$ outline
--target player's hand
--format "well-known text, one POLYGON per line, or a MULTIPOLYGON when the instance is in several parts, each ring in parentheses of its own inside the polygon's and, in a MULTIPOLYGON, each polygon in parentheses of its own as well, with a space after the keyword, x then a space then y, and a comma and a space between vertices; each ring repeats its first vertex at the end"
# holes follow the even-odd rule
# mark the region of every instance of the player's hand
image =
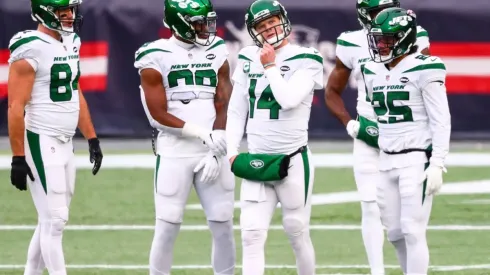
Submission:
POLYGON ((13 185, 18 189, 22 191, 28 190, 27 189, 27 176, 29 176, 30 180, 34 182, 34 177, 30 168, 27 163, 25 159, 25 156, 13 156, 11 166, 12 166, 11 171, 11 177, 10 175, 12 185, 13 185))
POLYGON ((200 178, 200 182, 207 183, 214 181, 218 176, 221 169, 221 162, 220 158, 213 154, 213 152, 209 152, 198 164, 194 169, 194 173, 198 173, 202 168, 202 173, 200 178))
POLYGON ((447 170, 443 167, 431 164, 425 171, 425 177, 427 181, 427 184, 425 194, 426 195, 428 196, 437 194, 442 186, 443 182, 443 172, 447 172, 447 170))
POLYGON ((262 65, 270 64, 271 63, 275 63, 276 56, 275 49, 270 45, 266 42, 263 44, 263 48, 261 49, 260 58, 262 65))
POLYGON ((234 155, 236 156, 233 156, 229 158, 230 166, 230 168, 233 164, 235 160, 238 155, 234 155))
POLYGON ((347 125, 346 128, 347 131, 350 137, 351 136, 353 138, 357 138, 359 132, 360 126, 360 122, 355 120, 350 120, 347 125))
POLYGON ((215 148, 210 148, 214 154, 218 156, 218 157, 225 156, 227 152, 226 134, 225 130, 213 130, 210 135, 213 141, 214 147, 215 148))
POLYGON ((93 138, 88 140, 89 145, 90 161, 90 162, 94 164, 94 166, 92 170, 93 175, 96 175, 101 167, 103 156, 98 138, 93 138))

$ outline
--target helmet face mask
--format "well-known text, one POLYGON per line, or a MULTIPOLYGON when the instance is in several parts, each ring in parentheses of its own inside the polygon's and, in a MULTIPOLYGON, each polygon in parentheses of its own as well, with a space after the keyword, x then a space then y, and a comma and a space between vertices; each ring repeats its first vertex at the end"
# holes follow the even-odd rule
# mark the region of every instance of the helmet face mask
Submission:
POLYGON ((213 8, 212 3, 208 0, 165 0, 165 12, 164 25, 170 29, 174 35, 188 42, 203 46, 208 46, 212 44, 216 38, 217 30, 216 24, 217 20, 217 15, 213 8))
POLYGON ((287 13, 283 6, 277 1, 271 0, 256 0, 248 9, 245 18, 247 29, 250 35, 258 47, 263 47, 263 44, 266 42, 274 47, 276 47, 280 45, 284 39, 288 37, 292 31, 291 24, 287 16, 287 13))
POLYGON ((370 54, 374 62, 386 64, 401 56, 410 52, 412 48, 416 43, 416 30, 417 26, 415 14, 411 11, 406 11, 400 8, 391 8, 384 10, 376 17, 368 34, 368 42, 370 54))
POLYGON ((47 28, 56 31, 62 35, 69 35, 79 32, 83 23, 83 17, 80 13, 80 6, 83 0, 31 0, 31 15, 34 21, 38 22, 47 28))

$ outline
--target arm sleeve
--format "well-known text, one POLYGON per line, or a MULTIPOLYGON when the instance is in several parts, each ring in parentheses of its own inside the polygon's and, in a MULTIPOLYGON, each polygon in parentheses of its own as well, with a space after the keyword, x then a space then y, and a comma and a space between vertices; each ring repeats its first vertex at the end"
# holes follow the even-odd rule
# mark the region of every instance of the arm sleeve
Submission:
POLYGON ((139 75, 143 69, 154 69, 159 72, 163 75, 162 70, 156 58, 159 54, 158 52, 152 52, 152 49, 144 48, 140 48, 135 54, 135 61, 134 65, 138 70, 139 75))
POLYGON ((294 73, 288 81, 283 78, 278 68, 274 66, 265 70, 265 74, 269 82, 275 99, 281 106, 285 110, 297 107, 304 99, 308 95, 314 91, 312 90, 323 88, 323 82, 324 84, 323 64, 319 62, 313 61, 316 63, 309 62, 309 65, 305 68, 300 69, 294 73))
POLYGON ((36 49, 31 46, 30 43, 27 43, 14 50, 10 55, 10 57, 8 61, 9 65, 16 61, 21 60, 25 60, 33 67, 34 71, 36 71, 37 72, 40 61, 39 55, 36 49))
POLYGON ((243 137, 248 111, 249 106, 247 97, 246 93, 247 87, 239 83, 235 83, 230 100, 228 108, 226 129, 227 149, 227 154, 229 158, 238 154, 241 141, 243 137))
POLYGON ((349 53, 349 47, 348 47, 341 45, 345 43, 345 39, 344 34, 342 34, 337 38, 336 53, 336 57, 348 68, 352 70, 354 66, 353 67, 352 59, 349 53))
POLYGON ((444 162, 449 150, 451 127, 451 118, 448 103, 445 84, 440 80, 435 80, 435 81, 427 83, 422 90, 422 94, 426 111, 429 118, 429 123, 432 136, 432 156, 430 160, 430 163, 444 168, 444 162))

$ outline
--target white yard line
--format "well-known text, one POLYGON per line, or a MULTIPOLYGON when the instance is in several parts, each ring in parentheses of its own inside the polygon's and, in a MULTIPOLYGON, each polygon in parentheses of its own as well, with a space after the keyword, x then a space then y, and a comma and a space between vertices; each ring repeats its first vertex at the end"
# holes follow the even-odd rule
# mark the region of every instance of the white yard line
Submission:
MULTIPOLYGON (((108 154, 104 156, 102 165, 103 169, 125 169, 138 168, 153 169, 156 162, 156 157, 150 154, 108 154)), ((450 153, 445 163, 449 167, 455 166, 464 167, 475 167, 490 166, 490 154, 486 153, 450 153)), ((319 168, 348 168, 352 167, 354 159, 352 153, 329 153, 325 154, 313 154, 312 163, 319 168)), ((90 163, 88 155, 77 155, 75 158, 76 167, 80 169, 91 169, 94 165, 90 163)), ((6 170, 11 168, 11 156, 4 156, 0 156, 0 169, 6 170)))
MULTIPOLYGON (((150 231, 154 230, 154 225, 67 225, 64 230, 75 231, 150 231)), ((434 225, 428 227, 428 230, 433 231, 490 231, 490 225, 434 225)), ((345 225, 339 224, 337 225, 310 225, 310 229, 315 231, 350 230, 361 230, 361 225, 345 225)), ((36 225, 0 225, 0 231, 31 231, 35 229, 36 225)), ((182 225, 180 230, 185 231, 208 231, 208 225, 182 225)), ((269 230, 283 230, 282 225, 271 225, 269 230)), ((240 226, 235 225, 233 230, 240 230, 240 226)))
MULTIPOLYGON (((67 269, 94 269, 117 270, 146 270, 150 267, 146 265, 67 265, 67 269)), ((430 266, 430 269, 434 271, 460 271, 465 270, 486 269, 490 269, 490 264, 486 264, 484 265, 464 265, 442 266, 430 266)), ((315 269, 368 269, 369 265, 317 265, 315 269)), ((177 266, 173 266, 172 269, 181 270, 204 269, 210 269, 213 267, 209 265, 181 265, 177 266)), ((266 265, 266 269, 296 269, 296 265, 266 265)), ((0 265, 0 269, 23 269, 25 265, 0 265)), ((397 269, 400 267, 396 265, 385 265, 385 269, 397 269)), ((236 268, 241 268, 241 266, 237 264, 236 268)), ((348 274, 339 273, 344 275, 348 274)))

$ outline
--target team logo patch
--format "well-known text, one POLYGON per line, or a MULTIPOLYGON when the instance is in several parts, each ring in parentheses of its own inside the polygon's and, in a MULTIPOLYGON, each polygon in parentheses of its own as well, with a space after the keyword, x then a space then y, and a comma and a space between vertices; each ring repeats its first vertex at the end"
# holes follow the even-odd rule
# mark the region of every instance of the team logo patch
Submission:
POLYGON ((264 162, 261 160, 253 160, 250 162, 250 166, 256 169, 262 168, 264 166, 264 162))
POLYGON ((286 66, 282 66, 280 69, 282 70, 280 71, 286 72, 290 70, 290 67, 286 66))
POLYGON ((78 51, 77 47, 73 47, 73 52, 77 53, 78 51))
POLYGON ((379 131, 376 127, 372 126, 368 126, 366 129, 366 132, 371 136, 377 136, 379 135, 379 131))
POLYGON ((408 83, 409 81, 410 80, 406 77, 402 77, 401 79, 400 77, 400 82, 404 83, 408 83))
POLYGON ((249 73, 250 71, 250 62, 246 62, 248 63, 244 63, 243 68, 243 72, 245 73, 249 73))
POLYGON ((205 57, 209 60, 214 60, 216 57, 217 56, 213 54, 209 54, 205 57))

